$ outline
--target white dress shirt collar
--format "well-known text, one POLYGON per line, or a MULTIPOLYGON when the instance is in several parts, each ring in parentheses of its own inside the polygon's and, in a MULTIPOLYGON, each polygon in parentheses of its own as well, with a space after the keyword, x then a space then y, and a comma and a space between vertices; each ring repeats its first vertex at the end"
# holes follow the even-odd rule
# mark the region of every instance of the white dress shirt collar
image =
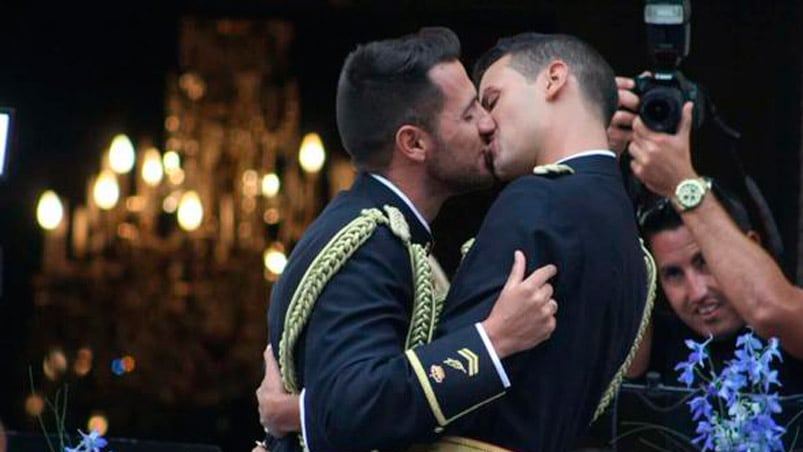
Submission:
POLYGON ((415 215, 420 222, 430 234, 432 233, 429 225, 409 198, 398 187, 385 177, 374 173, 368 173, 371 176, 394 192, 399 198, 401 198, 415 215))
POLYGON ((560 164, 572 159, 594 155, 600 155, 607 156, 611 157, 615 159, 616 155, 612 151, 605 149, 591 149, 593 150, 582 151, 563 158, 554 163, 556 164, 560 164))

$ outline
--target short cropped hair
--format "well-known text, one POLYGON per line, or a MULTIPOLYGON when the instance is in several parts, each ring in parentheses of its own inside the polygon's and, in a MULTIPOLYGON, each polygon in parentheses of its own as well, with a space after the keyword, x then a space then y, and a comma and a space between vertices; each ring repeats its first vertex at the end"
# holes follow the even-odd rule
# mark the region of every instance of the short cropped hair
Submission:
POLYGON ((617 108, 618 96, 614 72, 605 59, 593 48, 588 44, 574 36, 559 34, 543 34, 527 32, 498 40, 495 46, 485 53, 475 64, 473 75, 474 82, 478 85, 483 75, 492 64, 507 55, 511 55, 510 66, 529 80, 535 80, 538 75, 552 61, 559 59, 565 62, 578 80, 581 92, 591 107, 596 110, 604 126, 608 126, 617 108))
POLYGON ((397 130, 403 125, 408 124, 421 127, 430 133, 434 133, 434 119, 442 109, 444 98, 441 88, 429 78, 428 73, 437 64, 460 59, 460 42, 455 33, 447 28, 439 27, 430 27, 399 38, 372 42, 358 46, 346 59, 339 78, 336 101, 337 124, 343 145, 358 170, 383 170, 390 163, 397 130))

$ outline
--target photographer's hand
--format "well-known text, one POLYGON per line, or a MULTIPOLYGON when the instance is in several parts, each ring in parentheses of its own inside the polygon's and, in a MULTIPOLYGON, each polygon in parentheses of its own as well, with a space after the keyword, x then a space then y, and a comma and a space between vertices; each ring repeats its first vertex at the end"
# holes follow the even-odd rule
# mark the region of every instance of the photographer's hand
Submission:
POLYGON ((613 116, 607 131, 609 145, 612 151, 618 155, 622 154, 631 140, 632 130, 632 125, 638 111, 639 97, 632 90, 636 84, 632 78, 622 77, 616 77, 616 82, 618 93, 618 109, 613 116))
POLYGON ((672 135, 653 131, 646 127, 639 117, 633 121, 633 132, 629 150, 632 157, 631 166, 633 174, 655 193, 667 197, 672 197, 678 184, 685 179, 698 177, 691 163, 690 146, 690 133, 692 126, 692 114, 693 106, 692 102, 686 102, 683 107, 681 121, 676 134, 672 135))

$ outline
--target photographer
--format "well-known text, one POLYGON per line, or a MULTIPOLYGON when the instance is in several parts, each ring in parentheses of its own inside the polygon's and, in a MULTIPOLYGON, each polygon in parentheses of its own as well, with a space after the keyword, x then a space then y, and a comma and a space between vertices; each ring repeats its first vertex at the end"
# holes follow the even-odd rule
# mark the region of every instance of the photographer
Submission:
MULTIPOLYGON (((656 249, 654 237, 647 242, 655 255, 664 291, 677 314, 678 308, 672 303, 667 283, 676 269, 668 272, 664 255, 700 249, 695 271, 686 269, 678 276, 691 279, 696 271, 708 273, 705 279, 706 284, 715 284, 722 295, 722 301, 732 307, 739 319, 763 338, 778 337, 782 349, 797 360, 791 359, 783 365, 802 367, 799 360, 803 359, 803 291, 789 282, 769 254, 738 227, 717 199, 709 194, 709 187, 692 167, 689 142, 692 119, 692 104, 688 102, 683 106, 680 124, 675 134, 659 133, 647 128, 639 117, 624 111, 613 118, 611 139, 618 146, 629 144, 632 171, 651 191, 670 200, 666 207, 671 206, 683 222, 677 227, 689 236, 687 241, 665 249, 656 249), (627 129, 632 124, 632 132, 627 129)), ((619 78, 618 82, 620 90, 620 106, 632 111, 638 111, 638 97, 628 90, 634 85, 631 79, 619 78)), ((646 362, 642 355, 629 374, 636 375, 645 370, 646 362)), ((691 296, 686 295, 687 303, 694 303, 691 296)), ((799 373, 796 381, 803 380, 799 373)), ((688 321, 679 315, 690 328, 688 321)))

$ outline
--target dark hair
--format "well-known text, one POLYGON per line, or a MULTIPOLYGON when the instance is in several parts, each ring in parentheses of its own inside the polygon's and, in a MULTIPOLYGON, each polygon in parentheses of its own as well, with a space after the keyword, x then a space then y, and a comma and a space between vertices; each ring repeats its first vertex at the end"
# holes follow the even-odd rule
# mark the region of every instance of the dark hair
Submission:
POLYGON ((585 42, 573 36, 558 34, 542 34, 530 32, 499 39, 494 47, 485 53, 475 64, 473 75, 474 81, 478 85, 486 70, 496 61, 509 54, 511 58, 510 66, 529 80, 534 80, 543 69, 553 60, 559 59, 564 61, 578 80, 581 92, 597 111, 604 126, 608 126, 617 107, 618 96, 614 73, 611 67, 599 53, 585 42))
POLYGON ((343 145, 357 168, 361 170, 382 170, 390 163, 396 132, 403 124, 417 125, 430 132, 434 131, 433 123, 435 116, 442 108, 443 92, 428 76, 428 71, 437 64, 458 59, 460 55, 460 42, 454 31, 441 27, 430 27, 399 38, 372 42, 359 46, 347 56, 341 72, 337 90, 336 107, 337 124, 343 145))
MULTIPOLYGON (((664 231, 676 229, 683 225, 682 219, 671 204, 668 198, 661 198, 649 208, 645 210, 638 218, 642 236, 648 244, 655 235, 664 231)), ((731 218, 742 231, 746 232, 752 229, 748 211, 740 200, 733 194, 715 182, 712 185, 712 192, 716 197, 731 218)))

